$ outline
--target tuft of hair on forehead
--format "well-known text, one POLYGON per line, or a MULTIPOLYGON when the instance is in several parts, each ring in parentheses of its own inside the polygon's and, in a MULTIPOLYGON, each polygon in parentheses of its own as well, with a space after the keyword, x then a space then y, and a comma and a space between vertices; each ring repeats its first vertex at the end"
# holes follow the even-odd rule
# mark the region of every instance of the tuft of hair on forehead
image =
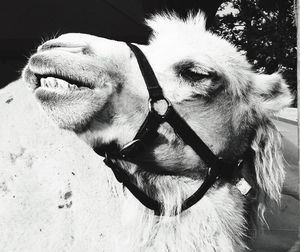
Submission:
POLYGON ((180 17, 174 12, 166 12, 154 14, 150 18, 146 20, 146 25, 152 29, 152 36, 150 37, 150 41, 155 37, 160 34, 174 34, 180 33, 178 34, 194 33, 195 29, 199 31, 206 31, 206 21, 207 19, 205 13, 200 11, 197 13, 190 12, 185 19, 180 17))
POLYGON ((166 47, 172 45, 171 47, 178 57, 173 60, 178 60, 179 57, 190 58, 197 61, 199 54, 201 59, 207 59, 206 65, 209 65, 224 77, 228 83, 230 83, 232 94, 238 98, 243 98, 248 89, 251 78, 251 67, 244 55, 242 55, 234 45, 221 37, 206 29, 206 14, 200 11, 196 13, 190 12, 184 20, 174 12, 165 12, 153 15, 150 19, 146 20, 146 24, 153 30, 152 35, 149 40, 149 44, 156 50, 168 55, 169 58, 173 57, 170 52, 166 47))

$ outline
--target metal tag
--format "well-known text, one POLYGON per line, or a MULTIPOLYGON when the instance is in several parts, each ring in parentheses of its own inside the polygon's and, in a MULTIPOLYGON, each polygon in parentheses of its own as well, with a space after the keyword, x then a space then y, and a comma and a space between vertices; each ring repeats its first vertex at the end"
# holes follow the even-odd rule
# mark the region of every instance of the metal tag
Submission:
POLYGON ((247 181, 243 178, 241 178, 239 182, 236 185, 237 189, 241 192, 242 195, 245 195, 250 191, 251 187, 247 181))

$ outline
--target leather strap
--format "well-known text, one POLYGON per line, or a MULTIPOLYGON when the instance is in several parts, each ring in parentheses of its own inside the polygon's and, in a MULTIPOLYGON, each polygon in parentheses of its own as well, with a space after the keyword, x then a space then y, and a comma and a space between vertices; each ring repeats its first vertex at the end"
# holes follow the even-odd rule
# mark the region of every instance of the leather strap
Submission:
POLYGON ((111 168, 117 180, 121 183, 146 207, 154 211, 155 215, 161 215, 163 208, 162 204, 158 201, 154 199, 151 198, 133 183, 132 183, 131 179, 127 173, 122 169, 114 162, 110 159, 105 157, 104 162, 107 166, 111 168))
POLYGON ((163 92, 155 75, 152 68, 149 63, 147 59, 141 50, 136 46, 132 44, 128 43, 127 44, 128 46, 132 51, 135 55, 146 85, 148 90, 150 99, 155 100, 163 99, 164 97, 163 92))

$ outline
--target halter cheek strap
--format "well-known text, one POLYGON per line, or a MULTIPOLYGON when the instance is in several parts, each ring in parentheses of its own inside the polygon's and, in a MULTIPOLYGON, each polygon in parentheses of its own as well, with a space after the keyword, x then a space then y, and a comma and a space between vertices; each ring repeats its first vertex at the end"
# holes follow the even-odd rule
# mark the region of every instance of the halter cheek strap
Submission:
POLYGON ((105 157, 104 161, 106 165, 112 169, 117 180, 121 183, 146 207, 154 211, 155 215, 164 215, 163 204, 149 196, 132 182, 130 177, 126 171, 119 166, 117 160, 132 161, 132 158, 139 155, 140 151, 158 136, 157 130, 161 124, 167 122, 173 129, 177 136, 181 138, 185 144, 190 146, 195 152, 205 163, 209 169, 203 183, 198 190, 184 201, 181 207, 181 212, 189 208, 198 202, 215 183, 219 178, 228 179, 233 177, 233 173, 238 169, 241 163, 240 160, 233 164, 228 164, 216 156, 202 140, 176 111, 169 100, 164 97, 162 89, 146 57, 138 47, 132 44, 127 44, 135 55, 149 94, 149 112, 144 122, 141 126, 133 140, 121 148, 116 145, 106 146, 94 149, 96 153, 105 157), (156 110, 154 106, 158 101, 166 103, 166 110, 162 113, 156 110))

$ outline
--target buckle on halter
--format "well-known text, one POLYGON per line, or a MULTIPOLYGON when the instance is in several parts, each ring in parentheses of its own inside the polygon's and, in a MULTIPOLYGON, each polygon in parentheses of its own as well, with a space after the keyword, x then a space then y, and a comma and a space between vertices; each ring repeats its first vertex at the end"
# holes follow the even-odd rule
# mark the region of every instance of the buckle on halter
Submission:
POLYGON ((124 158, 130 156, 130 153, 134 151, 136 151, 140 148, 142 143, 140 139, 136 139, 128 143, 124 146, 123 147, 120 151, 121 156, 124 158))

